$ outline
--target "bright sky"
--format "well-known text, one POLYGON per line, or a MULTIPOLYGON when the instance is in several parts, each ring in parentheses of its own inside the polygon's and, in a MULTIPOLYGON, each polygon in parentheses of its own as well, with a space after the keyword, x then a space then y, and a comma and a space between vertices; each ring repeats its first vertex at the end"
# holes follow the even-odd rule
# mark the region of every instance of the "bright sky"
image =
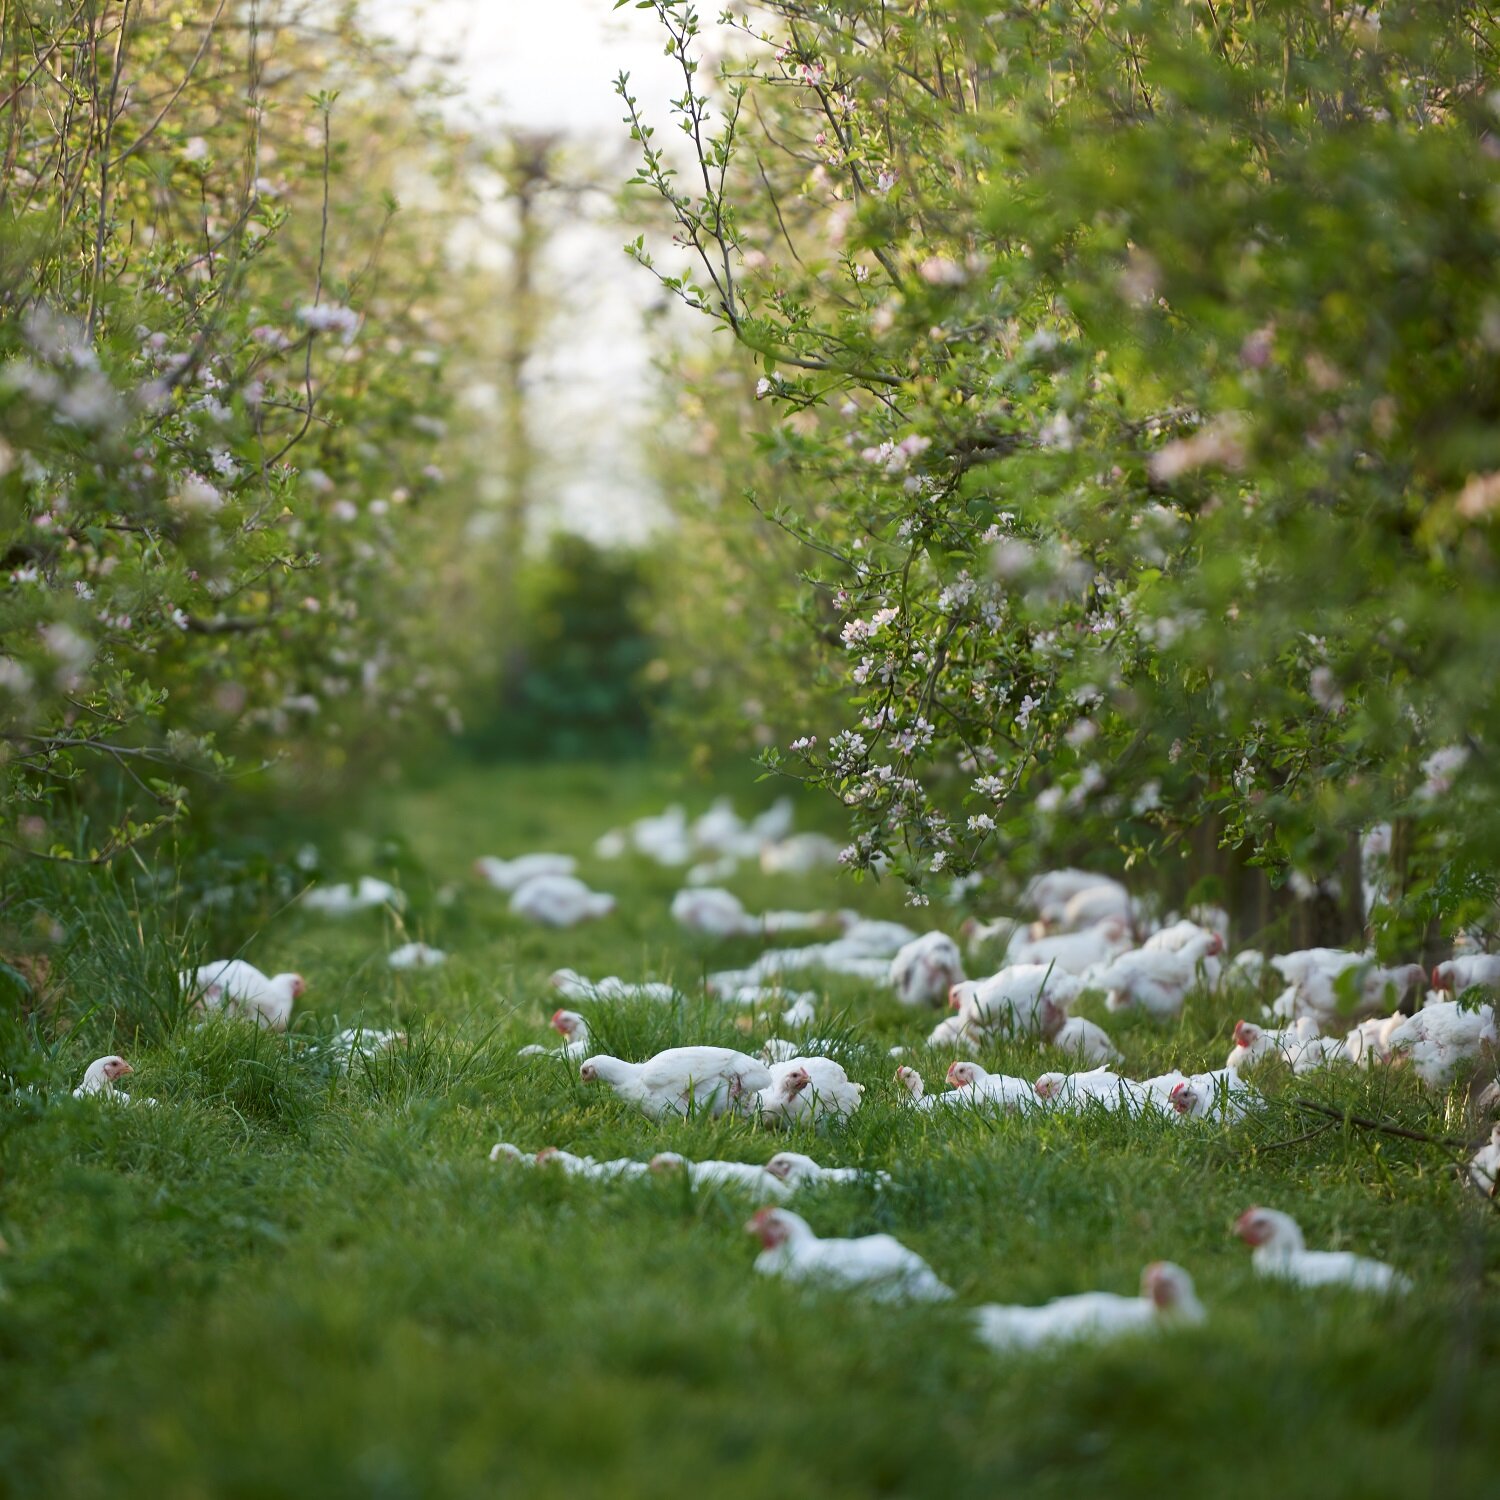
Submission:
MULTIPOLYGON (((654 15, 630 7, 613 12, 611 0, 368 0, 367 16, 380 28, 428 56, 442 56, 442 75, 461 90, 453 109, 498 129, 510 124, 568 134, 610 189, 628 178, 635 159, 612 82, 622 69, 631 74, 631 89, 654 120, 666 125, 666 100, 682 90, 654 15)), ((567 203, 565 224, 549 253, 549 281, 570 306, 548 330, 549 352, 535 371, 534 431, 550 468, 541 487, 564 525, 601 539, 642 534, 661 514, 637 457, 635 434, 648 413, 652 388, 650 353, 640 319, 656 294, 653 279, 621 252, 628 232, 608 220, 608 202, 601 194, 567 203)))

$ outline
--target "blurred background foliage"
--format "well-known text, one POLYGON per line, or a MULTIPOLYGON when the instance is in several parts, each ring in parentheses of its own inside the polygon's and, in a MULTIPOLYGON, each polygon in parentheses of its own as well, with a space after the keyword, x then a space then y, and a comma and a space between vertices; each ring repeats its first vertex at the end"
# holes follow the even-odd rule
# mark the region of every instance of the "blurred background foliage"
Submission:
POLYGON ((639 436, 666 519, 643 539, 616 525, 556 536, 546 366, 566 313, 587 312, 588 288, 558 281, 557 237, 607 173, 575 143, 538 132, 483 138, 456 124, 428 70, 371 31, 357 6, 278 0, 244 9, 147 4, 7 9, 0 300, 0 834, 9 861, 149 859, 167 825, 211 848, 267 815, 347 815, 368 789, 468 758, 660 758, 704 782, 751 759, 831 793, 850 821, 849 864, 892 868, 917 904, 953 894, 985 909, 1031 868, 1060 859, 1150 872, 1174 896, 1228 899, 1247 927, 1432 951, 1458 926, 1487 925, 1496 839, 1497 427, 1495 22, 1480 5, 986 5, 758 4, 709 29, 683 0, 650 5, 683 75, 675 110, 700 163, 620 84, 642 167, 618 208, 661 292, 657 420, 639 436), (665 315, 684 301, 717 327, 711 339, 665 315))

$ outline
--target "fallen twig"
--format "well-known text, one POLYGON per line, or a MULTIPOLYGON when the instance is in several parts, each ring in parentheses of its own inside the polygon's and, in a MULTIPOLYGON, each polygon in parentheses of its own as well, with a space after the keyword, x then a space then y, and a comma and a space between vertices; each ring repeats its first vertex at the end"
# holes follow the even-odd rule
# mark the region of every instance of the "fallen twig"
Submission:
POLYGON ((1337 1121, 1331 1120, 1307 1132, 1287 1139, 1255 1147, 1256 1151, 1269 1151, 1279 1149, 1304 1142, 1320 1136, 1336 1128, 1337 1121))
POLYGON ((1298 1108, 1327 1116, 1334 1120, 1402 1138, 1439 1145, 1451 1149, 1471 1150, 1468 1142, 1453 1137, 1439 1136, 1386 1122, 1376 1120, 1314 1101, 1300 1098, 1293 1101, 1298 1108))

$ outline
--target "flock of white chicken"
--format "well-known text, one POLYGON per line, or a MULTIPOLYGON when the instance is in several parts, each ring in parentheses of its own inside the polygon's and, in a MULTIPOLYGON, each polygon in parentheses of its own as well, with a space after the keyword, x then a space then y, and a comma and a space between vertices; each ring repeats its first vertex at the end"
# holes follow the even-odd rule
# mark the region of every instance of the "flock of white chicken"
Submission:
MULTIPOLYGON (((724 801, 693 822, 679 807, 603 836, 595 857, 615 858, 631 850, 688 873, 670 908, 682 928, 709 939, 764 938, 805 931, 818 939, 802 947, 766 947, 748 967, 709 974, 706 995, 728 1006, 771 1008, 788 1029, 806 1029, 818 1019, 818 976, 845 975, 888 986, 902 1006, 945 1008, 927 1046, 970 1053, 947 1066, 947 1090, 931 1093, 910 1061, 895 1070, 901 1098, 912 1112, 952 1111, 1030 1116, 1095 1111, 1231 1122, 1262 1102, 1241 1072, 1275 1057, 1299 1074, 1323 1067, 1409 1067, 1427 1086, 1441 1087, 1498 1045, 1493 1007, 1454 998, 1475 986, 1500 986, 1500 956, 1466 952, 1427 975, 1417 966, 1384 968, 1368 953, 1327 949, 1224 957, 1228 917, 1212 907, 1152 922, 1120 882, 1074 869, 1033 879, 1022 895, 1035 920, 966 925, 967 967, 989 950, 1001 955, 985 978, 967 977, 965 954, 952 936, 843 912, 750 911, 719 882, 748 860, 769 871, 807 871, 833 862, 837 851, 820 835, 796 834, 785 802, 747 823, 724 801), (1241 1019, 1223 1069, 1134 1080, 1113 1070, 1123 1057, 1104 1027, 1070 1011, 1085 993, 1103 994, 1106 1011, 1172 1020, 1196 992, 1232 988, 1252 1001, 1273 972, 1283 987, 1258 1020, 1241 1019), (989 1043, 1019 1035, 1033 1037, 1077 1058, 1081 1068, 1028 1079, 990 1072, 974 1059, 989 1043)), ((772 1038, 757 1056, 723 1046, 681 1045, 636 1062, 592 1050, 586 1016, 561 1007, 550 1018, 561 1044, 525 1046, 521 1055, 576 1062, 582 1083, 606 1088, 651 1119, 741 1116, 769 1129, 834 1126, 860 1109, 865 1092, 817 1037, 772 1038)), ((681 1174, 692 1184, 731 1187, 768 1200, 745 1226, 762 1244, 756 1270, 800 1281, 855 1288, 880 1298, 949 1299, 954 1294, 919 1256, 888 1235, 825 1239, 781 1202, 810 1184, 856 1180, 889 1187, 886 1174, 823 1166, 805 1153, 780 1151, 762 1165, 658 1155, 600 1162, 549 1146, 533 1154, 501 1141, 490 1159, 609 1182, 681 1174)), ((1002 1350, 1201 1320, 1205 1314, 1186 1270, 1160 1261, 1144 1269, 1139 1297, 1092 1293, 1033 1307, 982 1306, 972 1314, 979 1338, 1002 1350)), ((1311 1286, 1338 1284, 1384 1293, 1405 1290, 1408 1280, 1389 1266, 1343 1252, 1308 1251, 1293 1219, 1256 1206, 1236 1223, 1259 1272, 1311 1286)), ((476 874, 508 898, 514 915, 556 928, 610 915, 616 900, 583 884, 572 856, 536 853, 476 861, 476 874)), ((242 959, 227 959, 185 972, 180 984, 206 1020, 233 1015, 284 1031, 306 986, 298 973, 264 974, 242 959)), ((550 981, 562 999, 579 1005, 678 1001, 676 987, 658 980, 592 979, 563 968, 550 981)), ((312 889, 303 904, 331 916, 403 901, 399 890, 368 877, 355 884, 312 889)), ((129 1102, 117 1083, 132 1067, 113 1055, 92 1063, 76 1095, 129 1102)), ((325 1045, 342 1064, 402 1041, 398 1032, 352 1030, 325 1045)), ((1500 1177, 1500 1129, 1469 1164, 1469 1181, 1490 1198, 1500 1177)), ((442 951, 412 942, 387 956, 397 969, 441 963, 442 951)), ((1499 1102, 1492 1083, 1480 1107, 1499 1102)))

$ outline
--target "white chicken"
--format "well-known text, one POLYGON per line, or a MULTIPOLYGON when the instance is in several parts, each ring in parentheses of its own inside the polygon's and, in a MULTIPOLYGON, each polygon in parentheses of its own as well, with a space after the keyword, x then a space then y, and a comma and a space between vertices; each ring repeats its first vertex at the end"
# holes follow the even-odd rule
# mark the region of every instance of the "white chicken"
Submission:
POLYGON ((1251 989, 1259 989, 1269 965, 1266 956, 1258 950, 1248 948, 1236 953, 1224 971, 1226 980, 1251 989))
POLYGON ((580 1079, 586 1083, 602 1082, 611 1088, 621 1099, 634 1104, 649 1116, 701 1114, 721 1115, 734 1108, 743 1096, 756 1094, 772 1085, 773 1077, 768 1067, 757 1059, 729 1048, 706 1046, 669 1048, 643 1063, 631 1063, 603 1053, 590 1058, 580 1067, 580 1079))
POLYGON ((1022 900, 1036 912, 1044 928, 1053 931, 1067 931, 1092 925, 1108 916, 1130 916, 1131 905, 1128 893, 1120 883, 1108 877, 1068 868, 1034 877, 1024 889, 1022 900))
POLYGON ((1409 1019, 1405 1014, 1398 1012, 1391 1015, 1366 1018, 1348 1031, 1343 1040, 1344 1055, 1350 1061, 1367 1069, 1378 1063, 1388 1063, 1391 1057, 1390 1036, 1409 1019))
POLYGON ((519 1049, 518 1056, 533 1056, 540 1055, 570 1059, 587 1057, 590 1045, 590 1034, 585 1018, 576 1012, 560 1008, 551 1015, 549 1025, 565 1039, 560 1046, 550 1048, 535 1043, 519 1049))
POLYGON ((1078 892, 1103 884, 1117 884, 1108 877, 1072 868, 1042 873, 1031 878, 1024 887, 1021 899, 1026 906, 1039 914, 1049 907, 1062 907, 1078 892))
POLYGON ((1105 965, 1131 948, 1130 924, 1119 917, 1110 917, 1092 926, 1055 935, 1033 938, 1024 933, 1017 933, 1010 939, 1004 958, 1005 966, 1030 965, 1053 965, 1066 973, 1081 976, 1097 966, 1105 965))
POLYGON ((801 1093, 811 1084, 811 1074, 799 1066, 793 1065, 794 1059, 785 1063, 769 1065, 773 1076, 773 1082, 765 1088, 753 1094, 743 1096, 737 1105, 740 1112, 754 1115, 767 1128, 774 1128, 786 1123, 799 1101, 801 1093))
POLYGON ((1411 991, 1425 986, 1427 975, 1420 965, 1405 965, 1390 969, 1381 968, 1370 954, 1317 947, 1271 958, 1271 965, 1288 987, 1272 1004, 1272 1014, 1289 1021, 1308 1014, 1326 1026, 1347 1015, 1365 1015, 1399 1003, 1411 991))
POLYGON ((1317 1021, 1305 1015, 1288 1027, 1279 1030, 1262 1027, 1243 1019, 1236 1023, 1233 1034, 1235 1043, 1228 1056, 1225 1067, 1237 1070, 1248 1067, 1264 1058, 1279 1057, 1298 1075, 1314 1071, 1331 1063, 1349 1060, 1343 1039, 1321 1036, 1317 1021))
POLYGON ((663 866, 687 865, 691 862, 693 849, 686 812, 680 805, 672 804, 660 814, 643 817, 635 821, 628 830, 629 843, 639 852, 663 866))
POLYGON ((795 817, 794 804, 790 798, 784 796, 777 799, 772 805, 751 819, 749 826, 749 834, 758 847, 777 844, 787 839, 793 832, 795 817))
POLYGON ((269 977, 244 960, 229 959, 212 962, 182 973, 179 977, 183 991, 208 1013, 252 1019, 264 1028, 286 1031, 294 1003, 305 992, 306 984, 301 975, 288 972, 269 977))
POLYGON ((491 856, 482 856, 475 860, 474 868, 477 875, 497 891, 512 893, 528 881, 541 876, 573 876, 577 868, 577 861, 573 856, 551 853, 529 853, 507 860, 491 856))
POLYGON ((723 993, 719 997, 725 1005, 752 1007, 761 1006, 796 1008, 814 1013, 818 996, 815 991, 793 991, 770 985, 748 985, 723 993))
POLYGON ((406 1033, 393 1030, 383 1030, 360 1026, 343 1029, 331 1038, 326 1047, 315 1045, 308 1050, 315 1057, 325 1052, 346 1072, 350 1071, 356 1057, 372 1057, 406 1040, 406 1033))
POLYGON ((870 981, 882 981, 888 979, 890 958, 915 935, 899 924, 857 920, 838 939, 801 948, 773 948, 764 952, 746 969, 715 972, 707 978, 709 992, 721 996, 761 986, 790 974, 820 969, 870 981))
POLYGON ((313 887, 304 893, 301 904, 308 909, 332 916, 343 916, 379 907, 386 906, 398 911, 404 909, 406 902, 405 894, 389 883, 371 876, 363 876, 354 885, 342 883, 327 887, 313 887))
POLYGON ((770 1129, 802 1122, 820 1124, 828 1120, 840 1120, 856 1112, 862 1100, 864 1085, 851 1081, 841 1064, 823 1056, 798 1055, 769 1065, 774 1083, 758 1096, 757 1110, 761 1123, 770 1129))
POLYGON ((610 914, 617 905, 614 896, 592 891, 576 877, 561 875, 543 875, 529 880, 514 891, 509 904, 510 913, 555 929, 569 927, 610 914))
POLYGON ((1500 988, 1500 955, 1478 953, 1459 956, 1436 965, 1432 972, 1432 984, 1435 989, 1451 991, 1458 994, 1471 987, 1500 988))
POLYGON ((599 1162, 590 1157, 581 1157, 555 1147, 546 1147, 536 1153, 534 1160, 535 1166, 564 1171, 566 1175, 584 1177, 593 1180, 608 1181, 644 1177, 649 1171, 647 1164, 624 1158, 599 1162))
POLYGON ((721 796, 707 810, 691 822, 689 834, 695 850, 719 853, 733 853, 741 847, 747 832, 745 823, 734 809, 732 799, 721 796))
POLYGON ((956 943, 944 933, 934 930, 912 940, 902 946, 890 963, 890 984, 901 1004, 910 1007, 946 1004, 951 986, 964 980, 962 957, 956 943))
POLYGON ((802 1153, 784 1151, 776 1154, 765 1165, 765 1171, 794 1191, 800 1187, 818 1184, 847 1184, 872 1182, 878 1186, 888 1186, 891 1180, 889 1174, 883 1171, 868 1171, 857 1168, 824 1168, 812 1158, 802 1153))
POLYGON ((981 1049, 979 1041, 965 1018, 957 1013, 944 1018, 937 1024, 927 1038, 926 1045, 931 1048, 955 1047, 964 1049, 973 1055, 978 1055, 981 1049))
POLYGON ((1055 1072, 1043 1074, 1034 1081, 1033 1090, 1038 1099, 1054 1110, 1069 1113, 1083 1113, 1094 1103, 1106 1110, 1142 1106, 1144 1092, 1140 1086, 1116 1074, 1105 1066, 1088 1071, 1070 1074, 1055 1072))
POLYGON ((926 1094, 924 1079, 915 1069, 903 1066, 897 1070, 896 1080, 905 1089, 909 1106, 924 1111, 958 1109, 997 1112, 1008 1112, 1030 1107, 1036 1103, 1035 1091, 1028 1081, 1006 1075, 990 1074, 977 1063, 961 1060, 950 1065, 946 1077, 951 1087, 940 1094, 926 1094))
POLYGON ((1386 1042, 1392 1061, 1405 1057, 1427 1087, 1440 1088, 1450 1082, 1458 1070, 1499 1044, 1493 1008, 1487 1004, 1472 1010, 1462 1009, 1457 1001, 1434 1000, 1388 1032, 1386 1042))
POLYGON ((793 834, 778 842, 768 843, 760 851, 760 863, 763 873, 770 875, 796 875, 809 874, 836 866, 841 849, 840 845, 830 837, 816 833, 793 834))
POLYGON ((439 966, 446 961, 447 955, 444 951, 421 942, 410 942, 391 951, 386 958, 391 969, 400 970, 435 967, 439 966))
POLYGON ((548 983, 566 999, 601 1002, 643 1000, 660 1003, 669 1003, 675 999, 677 992, 672 984, 656 981, 627 981, 615 976, 608 976, 597 981, 588 979, 570 968, 556 970, 549 978, 548 983))
POLYGON ((727 890, 710 886, 698 886, 677 891, 671 905, 671 916, 686 930, 717 938, 754 935, 773 935, 828 926, 832 920, 826 913, 784 910, 772 910, 756 915, 747 911, 737 897, 727 890))
POLYGON ((1098 880, 1092 885, 1074 893, 1063 906, 1060 914, 1054 915, 1052 909, 1044 908, 1041 913, 1042 921, 1051 928, 1065 932, 1082 931, 1110 918, 1130 923, 1135 917, 1134 905, 1124 887, 1117 882, 1098 880))
POLYGON ((662 1152, 650 1158, 649 1169, 660 1176, 679 1172, 685 1173, 691 1185, 708 1187, 727 1186, 746 1190, 759 1195, 783 1198, 789 1195, 790 1187, 779 1177, 770 1173, 760 1165, 718 1160, 692 1161, 674 1152, 662 1152))
POLYGON ((1189 1076, 1174 1085, 1168 1096, 1172 1108, 1179 1117, 1230 1122, 1241 1118, 1261 1101, 1260 1095, 1240 1079, 1235 1069, 1227 1068, 1189 1076))
POLYGON ((689 931, 716 938, 755 934, 759 924, 730 891, 706 886, 680 890, 674 895, 671 905, 671 915, 678 924, 689 931))
POLYGON ((972 1091, 975 1107, 1012 1111, 1032 1108, 1037 1102, 1034 1088, 1028 1080, 1003 1074, 991 1073, 978 1063, 970 1060, 955 1060, 948 1068, 946 1078, 954 1092, 972 1091))
POLYGON ((786 1009, 782 1011, 780 1019, 783 1025, 794 1027, 810 1025, 816 1018, 816 1008, 815 997, 808 993, 804 992, 797 995, 786 1009))
POLYGON ((1485 1197, 1494 1198, 1497 1194, 1497 1185, 1500 1181, 1500 1123, 1492 1127, 1490 1140, 1476 1152, 1469 1165, 1468 1174, 1470 1182, 1485 1197))
POLYGON ((1253 1207, 1242 1213, 1234 1228, 1240 1238, 1253 1247, 1252 1262, 1258 1274, 1292 1281, 1305 1287, 1340 1285, 1372 1292, 1408 1291, 1412 1285, 1408 1278, 1385 1263, 1343 1251, 1307 1251, 1301 1229, 1289 1215, 1272 1209, 1253 1207))
POLYGON ((1138 949, 1123 955, 1088 977, 1091 986, 1106 990, 1106 1007, 1115 1012, 1136 1008, 1161 1022, 1181 1014, 1188 993, 1201 979, 1200 964, 1214 956, 1220 941, 1216 934, 1211 933, 1177 951, 1138 949))
POLYGON ((1216 926, 1207 926, 1186 918, 1182 918, 1172 922, 1149 935, 1140 945, 1144 951, 1182 952, 1191 948, 1203 953, 1223 953, 1223 935, 1216 926))
MULTIPOLYGON (((111 1055, 98 1058, 89 1065, 80 1084, 73 1092, 73 1096, 78 1099, 96 1097, 124 1104, 133 1103, 131 1095, 116 1087, 117 1080, 134 1072, 132 1065, 120 1056, 111 1055)), ((157 1105, 157 1100, 149 1098, 134 1100, 150 1105, 157 1105)))
POLYGON ((618 860, 631 848, 629 834, 623 829, 612 829, 598 837, 592 847, 595 857, 602 860, 618 860))
POLYGON ((1069 1017, 1051 1037, 1050 1045, 1057 1050, 1074 1055, 1083 1062, 1098 1065, 1121 1062, 1124 1057, 1101 1026, 1082 1017, 1069 1017))
POLYGON ((1103 1340, 1164 1327, 1202 1324, 1206 1315, 1187 1272, 1170 1262, 1156 1262, 1144 1268, 1141 1295, 1132 1298, 1101 1291, 1062 1297, 1040 1306, 982 1305, 973 1311, 978 1339, 997 1352, 1031 1349, 1059 1343, 1103 1340))
POLYGON ((760 1208, 745 1228, 759 1239, 763 1248, 754 1265, 757 1272, 803 1283, 843 1289, 857 1289, 879 1300, 949 1300, 954 1295, 922 1258, 889 1235, 879 1234, 850 1239, 819 1239, 805 1219, 785 1208, 760 1208))
POLYGON ((683 875, 683 883, 689 887, 716 886, 733 877, 739 869, 740 861, 730 854, 706 861, 701 861, 689 867, 683 875))
POLYGON ((1009 966, 987 979, 956 984, 950 992, 950 1002, 961 1020, 978 1034, 1027 1034, 1054 1035, 1065 1020, 1067 1008, 1083 990, 1078 978, 1044 964, 1009 966))
POLYGON ((832 946, 851 956, 890 960, 905 945, 918 935, 902 923, 884 920, 862 918, 856 913, 846 912, 839 915, 844 924, 842 933, 832 946))

